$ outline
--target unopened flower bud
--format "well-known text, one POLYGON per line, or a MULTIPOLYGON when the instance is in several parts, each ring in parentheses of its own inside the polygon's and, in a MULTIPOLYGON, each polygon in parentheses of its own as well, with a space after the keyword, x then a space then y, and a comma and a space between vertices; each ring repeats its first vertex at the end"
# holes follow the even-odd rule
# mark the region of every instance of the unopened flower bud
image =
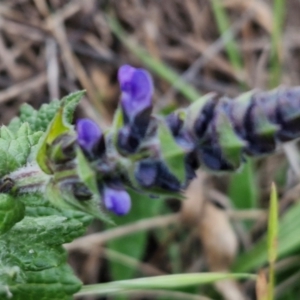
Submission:
POLYGON ((147 188, 159 188, 166 191, 174 192, 178 192, 181 190, 181 186, 179 180, 173 175, 162 161, 156 160, 146 159, 139 162, 136 169, 135 174, 136 179, 141 186, 147 188))
POLYGON ((127 125, 120 129, 118 133, 118 146, 121 151, 121 152, 134 153, 137 149, 140 143, 140 142, 139 138, 135 135, 133 133, 130 127, 127 125))
POLYGON ((194 140, 189 130, 189 129, 184 127, 184 119, 180 113, 180 111, 177 111, 167 116, 165 120, 177 143, 179 145, 187 152, 191 152, 195 147, 195 138, 194 140))
POLYGON ((89 119, 81 119, 77 121, 76 128, 78 137, 77 138, 78 143, 82 149, 85 153, 91 156, 99 156, 103 154, 105 150, 105 148, 104 137, 101 130, 97 124, 93 121, 89 119))
POLYGON ((152 102, 153 86, 152 79, 150 75, 146 70, 134 68, 128 65, 123 65, 119 70, 118 74, 118 78, 122 92, 121 99, 121 103, 124 114, 126 118, 130 119, 134 118, 137 114, 146 109, 152 106, 152 102))
POLYGON ((124 127, 119 131, 118 142, 118 147, 121 152, 130 153, 136 152, 141 142, 145 136, 151 120, 152 104, 153 85, 151 76, 148 72, 142 69, 137 69, 125 64, 119 69, 118 78, 122 92, 121 99, 121 105, 123 113, 124 127))
POLYGON ((77 200, 82 201, 84 201, 91 200, 92 196, 92 194, 88 187, 81 182, 74 182, 73 187, 72 185, 73 190, 73 194, 77 200))
POLYGON ((173 112, 167 116, 165 120, 173 135, 176 136, 180 133, 180 129, 181 130, 184 123, 184 120, 181 119, 179 115, 175 112, 173 112))
POLYGON ((114 183, 109 183, 105 184, 102 191, 103 201, 106 208, 107 209, 117 215, 124 215, 128 213, 130 211, 131 207, 131 200, 129 194, 126 192, 121 183, 117 182, 112 182, 114 183))
POLYGON ((73 136, 75 135, 67 134, 62 134, 54 140, 51 146, 48 150, 48 153, 50 157, 52 162, 56 164, 66 163, 66 162, 70 161, 75 158, 75 154, 74 145, 76 141, 76 137, 73 136))

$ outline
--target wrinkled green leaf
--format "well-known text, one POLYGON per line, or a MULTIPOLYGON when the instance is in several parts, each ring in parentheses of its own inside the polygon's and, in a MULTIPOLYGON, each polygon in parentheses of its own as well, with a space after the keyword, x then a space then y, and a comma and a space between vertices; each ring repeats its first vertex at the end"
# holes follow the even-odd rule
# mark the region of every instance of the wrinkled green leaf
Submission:
POLYGON ((24 217, 24 214, 25 208, 23 203, 17 199, 7 194, 0 194, 0 235, 6 232, 24 217))
POLYGON ((92 219, 83 213, 70 211, 60 211, 55 208, 40 194, 34 194, 20 196, 15 200, 26 204, 26 216, 6 233, 1 236, 0 243, 0 260, 1 264, 0 273, 0 299, 11 299, 15 300, 32 299, 72 299, 72 294, 79 290, 81 284, 67 264, 67 258, 66 253, 61 245, 71 241, 75 238, 83 234, 92 219))
POLYGON ((13 171, 19 167, 23 166, 30 162, 36 151, 36 147, 42 135, 42 132, 37 132, 33 133, 29 127, 28 123, 23 123, 16 133, 14 133, 3 125, 0 129, 0 177, 1 177, 13 171))
POLYGON ((65 122, 70 123, 72 122, 73 118, 74 112, 80 100, 84 94, 85 92, 83 89, 82 91, 78 91, 70 94, 64 97, 61 101, 61 103, 64 107, 64 118, 65 122))
POLYGON ((30 126, 33 131, 41 131, 45 132, 49 124, 54 117, 60 105, 60 101, 56 100, 52 100, 49 104, 43 104, 40 108, 39 110, 35 110, 31 105, 27 104, 23 104, 20 109, 20 115, 19 119, 22 123, 27 122, 30 126))

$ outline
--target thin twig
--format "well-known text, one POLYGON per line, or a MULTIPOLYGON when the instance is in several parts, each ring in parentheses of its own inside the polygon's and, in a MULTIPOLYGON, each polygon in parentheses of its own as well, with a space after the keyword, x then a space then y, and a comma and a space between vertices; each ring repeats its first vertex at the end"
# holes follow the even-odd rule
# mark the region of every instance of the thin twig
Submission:
POLYGON ((99 246, 111 240, 127 235, 132 234, 136 232, 149 230, 162 227, 165 227, 175 223, 179 222, 180 218, 179 214, 172 214, 170 215, 162 216, 146 219, 133 223, 123 226, 115 228, 98 233, 91 234, 77 239, 69 244, 65 244, 64 246, 68 251, 79 250, 83 252, 88 252, 94 247, 99 246))
POLYGON ((34 90, 46 84, 47 82, 47 75, 44 71, 38 75, 32 78, 22 82, 14 85, 0 92, 0 103, 3 103, 13 98, 17 97, 21 94, 23 94, 29 91, 34 90))
POLYGON ((57 45, 54 39, 47 39, 46 44, 46 57, 47 65, 48 83, 48 87, 50 98, 51 99, 59 99, 59 65, 57 57, 57 45))
MULTIPOLYGON (((64 247, 69 251, 74 251, 76 250, 89 253, 93 247, 98 247, 107 242, 114 239, 124 236, 132 234, 136 232, 149 230, 168 226, 174 224, 179 223, 180 219, 180 214, 171 214, 171 215, 155 217, 136 222, 101 232, 88 235, 77 239, 69 244, 65 244, 64 247)), ((240 211, 228 210, 227 212, 230 218, 237 220, 249 220, 256 219, 260 217, 266 213, 262 210, 240 211)))
POLYGON ((267 215, 267 213, 265 210, 257 209, 249 209, 247 210, 227 210, 227 214, 232 220, 241 221, 251 220, 256 220, 267 215))

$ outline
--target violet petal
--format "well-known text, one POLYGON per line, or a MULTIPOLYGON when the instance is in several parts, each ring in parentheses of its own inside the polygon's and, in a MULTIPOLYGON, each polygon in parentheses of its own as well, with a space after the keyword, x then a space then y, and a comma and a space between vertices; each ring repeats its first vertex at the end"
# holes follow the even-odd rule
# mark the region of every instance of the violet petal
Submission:
POLYGON ((76 126, 77 136, 78 134, 77 140, 79 145, 85 150, 90 152, 94 146, 102 136, 102 132, 98 125, 93 121, 89 119, 81 119, 77 121, 76 126))
POLYGON ((152 79, 150 75, 146 70, 142 69, 137 69, 132 67, 128 65, 123 65, 119 70, 118 74, 118 78, 122 92, 121 101, 123 110, 128 117, 134 117, 138 113, 148 107, 152 105, 153 84, 152 79))
POLYGON ((106 186, 105 186, 103 190, 103 199, 105 207, 117 215, 124 215, 128 213, 130 211, 131 207, 131 200, 129 194, 124 190, 114 189, 110 187, 106 186))

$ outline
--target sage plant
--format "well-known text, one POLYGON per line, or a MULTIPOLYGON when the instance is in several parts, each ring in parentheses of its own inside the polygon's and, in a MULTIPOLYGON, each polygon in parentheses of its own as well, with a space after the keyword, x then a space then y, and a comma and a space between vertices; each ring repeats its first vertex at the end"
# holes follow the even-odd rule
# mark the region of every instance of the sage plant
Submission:
POLYGON ((266 155, 275 151, 278 144, 298 138, 300 134, 300 88, 280 88, 270 92, 254 91, 246 93, 235 99, 221 97, 214 93, 208 94, 186 108, 177 110, 165 117, 152 114, 153 82, 149 72, 126 65, 119 69, 118 76, 121 92, 120 102, 110 129, 105 132, 91 119, 80 119, 72 126, 73 112, 84 92, 76 92, 62 99, 45 104, 37 111, 27 104, 21 106, 20 117, 13 119, 9 125, 0 127, 0 299, 69 299, 81 288, 81 283, 73 274, 66 262, 66 254, 62 246, 83 234, 94 217, 110 223, 110 213, 121 216, 127 214, 131 207, 130 195, 133 191, 147 195, 151 198, 182 198, 182 192, 195 175, 195 171, 202 166, 214 172, 235 171, 239 169, 248 156, 266 155))

